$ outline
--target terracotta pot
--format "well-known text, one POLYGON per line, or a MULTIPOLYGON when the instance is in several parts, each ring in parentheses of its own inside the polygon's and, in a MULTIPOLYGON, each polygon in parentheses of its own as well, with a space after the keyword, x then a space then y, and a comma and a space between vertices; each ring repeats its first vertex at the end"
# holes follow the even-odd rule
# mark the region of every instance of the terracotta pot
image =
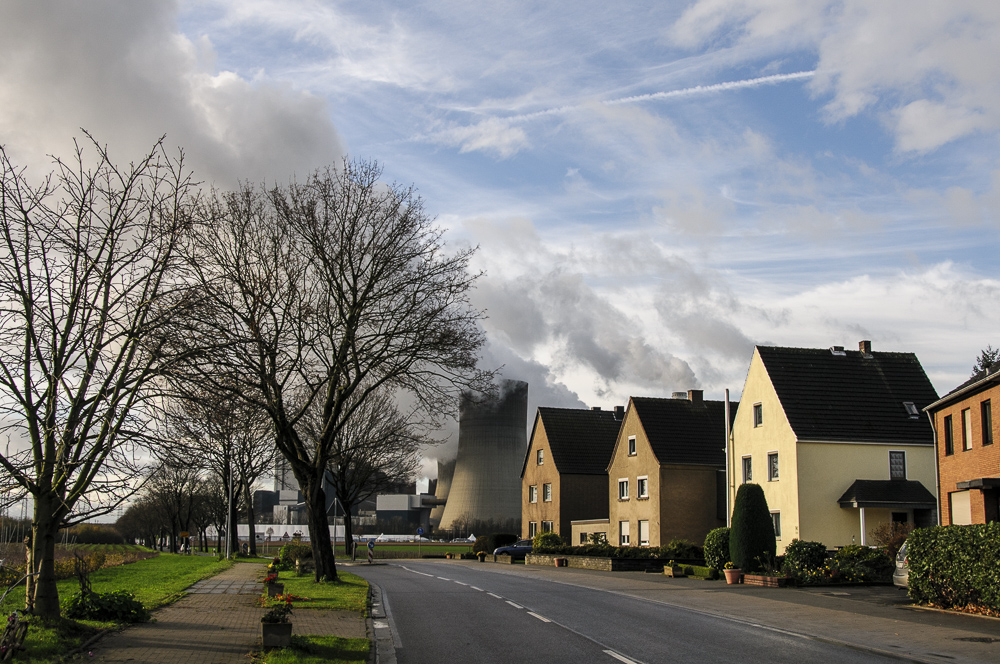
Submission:
POLYGON ((742 569, 725 569, 724 572, 726 577, 727 583, 731 585, 739 583, 742 575, 742 569))

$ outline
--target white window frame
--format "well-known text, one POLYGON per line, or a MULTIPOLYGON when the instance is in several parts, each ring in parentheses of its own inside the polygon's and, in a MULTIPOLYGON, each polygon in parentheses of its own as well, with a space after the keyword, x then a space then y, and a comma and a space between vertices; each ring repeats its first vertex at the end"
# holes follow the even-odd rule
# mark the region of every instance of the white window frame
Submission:
POLYGON ((769 482, 778 481, 780 476, 780 460, 778 455, 778 451, 770 451, 767 455, 767 473, 769 482), (774 464, 772 467, 772 457, 774 460, 774 464))
POLYGON ((744 484, 752 482, 752 455, 747 455, 742 457, 741 465, 742 475, 742 483, 744 484))
POLYGON ((538 491, 537 485, 529 485, 529 503, 537 503, 537 499, 538 491))
POLYGON ((639 546, 649 546, 649 520, 641 520, 638 522, 639 530, 639 546))
POLYGON ((528 536, 529 539, 534 537, 538 533, 537 522, 533 521, 529 521, 528 536))
POLYGON ((781 540, 781 527, 780 510, 771 510, 770 513, 775 530, 775 535, 776 539, 781 540))
POLYGON ((618 497, 620 501, 625 501, 629 500, 629 482, 628 478, 620 478, 618 481, 618 497))
POLYGON ((972 429, 971 406, 970 408, 966 408, 961 411, 962 423, 963 451, 968 451, 973 449, 972 436, 972 429))
POLYGON ((544 483, 543 486, 543 492, 542 490, 543 498, 543 502, 552 502, 552 483, 544 483))
POLYGON ((619 546, 629 546, 630 542, 629 521, 619 521, 619 546))
POLYGON ((756 402, 758 403, 753 404, 752 410, 753 426, 754 428, 758 428, 763 426, 763 408, 761 402, 756 402))
POLYGON ((628 436, 628 456, 637 456, 636 441, 636 436, 628 436))
POLYGON ((536 452, 536 465, 544 465, 544 450, 539 448, 536 452))
POLYGON ((649 497, 648 488, 648 476, 640 476, 636 478, 637 480, 637 498, 641 499, 649 497))
POLYGON ((541 532, 554 532, 554 521, 541 521, 541 532))
POLYGON ((899 479, 906 480, 908 476, 908 472, 906 454, 905 450, 889 450, 888 454, 889 468, 889 473, 890 479, 899 479), (901 454, 903 462, 903 476, 900 478, 893 478, 892 471, 892 458, 894 454, 901 454))

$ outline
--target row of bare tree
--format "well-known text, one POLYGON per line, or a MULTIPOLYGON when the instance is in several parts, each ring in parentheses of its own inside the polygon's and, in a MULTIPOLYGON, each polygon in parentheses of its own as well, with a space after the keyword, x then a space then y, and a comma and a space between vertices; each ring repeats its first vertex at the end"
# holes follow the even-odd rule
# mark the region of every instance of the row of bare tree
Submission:
POLYGON ((240 444, 260 445, 284 456, 305 495, 317 581, 337 579, 322 478, 329 474, 345 507, 360 495, 344 477, 376 472, 382 458, 405 464, 440 415, 453 413, 457 389, 489 390, 492 375, 475 367, 484 336, 468 294, 478 276, 468 270, 472 247, 450 253, 414 190, 381 181, 381 169, 373 163, 348 161, 282 187, 243 185, 234 191, 200 190, 187 173, 182 156, 170 157, 159 141, 146 157, 125 167, 114 164, 105 147, 89 137, 70 161, 55 160, 53 173, 35 184, 0 150, 0 429, 7 437, 0 458, 0 479, 11 500, 27 496, 33 500, 34 609, 44 618, 60 615, 53 566, 57 529, 110 512, 133 494, 151 453, 165 469, 208 468, 226 485, 232 480, 249 493, 252 474, 240 468, 240 444))

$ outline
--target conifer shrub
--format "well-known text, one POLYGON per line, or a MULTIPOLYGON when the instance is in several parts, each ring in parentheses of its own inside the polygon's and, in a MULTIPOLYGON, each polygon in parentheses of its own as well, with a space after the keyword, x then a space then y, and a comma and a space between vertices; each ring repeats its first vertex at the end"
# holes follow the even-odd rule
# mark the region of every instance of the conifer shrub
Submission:
POLYGON ((704 556, 707 567, 717 570, 723 570, 726 563, 731 561, 729 551, 730 527, 720 527, 709 532, 705 539, 704 546, 704 556))
POLYGON ((763 490, 758 484, 747 483, 740 486, 735 499, 729 542, 731 560, 736 567, 742 569, 747 573, 754 573, 773 563, 776 552, 776 541, 773 523, 763 490))

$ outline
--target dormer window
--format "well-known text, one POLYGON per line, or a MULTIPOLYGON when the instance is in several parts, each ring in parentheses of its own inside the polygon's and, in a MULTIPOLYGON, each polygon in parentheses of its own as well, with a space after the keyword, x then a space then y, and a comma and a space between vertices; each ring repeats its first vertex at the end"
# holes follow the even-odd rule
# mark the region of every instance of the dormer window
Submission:
POLYGON ((913 402, 903 402, 903 405, 907 413, 911 419, 915 419, 919 418, 919 410, 913 402))
POLYGON ((835 356, 846 356, 846 352, 844 346, 831 346, 830 349, 831 354, 835 356))

